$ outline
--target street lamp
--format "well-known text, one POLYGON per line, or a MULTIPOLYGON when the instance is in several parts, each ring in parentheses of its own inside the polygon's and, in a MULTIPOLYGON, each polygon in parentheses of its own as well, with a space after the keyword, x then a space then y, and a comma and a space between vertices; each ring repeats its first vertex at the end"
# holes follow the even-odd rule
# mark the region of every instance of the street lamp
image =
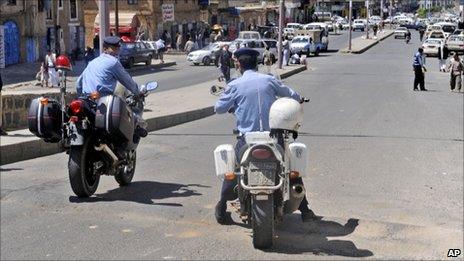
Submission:
POLYGON ((352 0, 350 0, 349 3, 349 48, 348 48, 351 52, 352 48, 352 0))
POLYGON ((97 3, 99 3, 99 10, 100 22, 99 20, 100 25, 99 38, 99 42, 100 54, 103 53, 103 47, 104 39, 108 34, 109 36, 109 10, 108 1, 104 0, 101 0, 97 3))
POLYGON ((369 28, 370 30, 369 25, 369 0, 366 0, 365 4, 366 6, 366 24, 367 22, 366 27, 367 27, 366 30, 366 39, 369 39, 369 28))

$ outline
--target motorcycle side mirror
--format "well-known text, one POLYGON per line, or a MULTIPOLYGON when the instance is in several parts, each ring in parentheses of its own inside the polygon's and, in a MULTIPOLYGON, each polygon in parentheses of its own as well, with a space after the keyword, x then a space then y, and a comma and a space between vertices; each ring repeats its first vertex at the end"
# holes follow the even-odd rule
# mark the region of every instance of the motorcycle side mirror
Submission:
POLYGON ((146 84, 146 88, 147 92, 149 92, 153 91, 158 88, 158 82, 154 81, 153 82, 149 82, 146 84))

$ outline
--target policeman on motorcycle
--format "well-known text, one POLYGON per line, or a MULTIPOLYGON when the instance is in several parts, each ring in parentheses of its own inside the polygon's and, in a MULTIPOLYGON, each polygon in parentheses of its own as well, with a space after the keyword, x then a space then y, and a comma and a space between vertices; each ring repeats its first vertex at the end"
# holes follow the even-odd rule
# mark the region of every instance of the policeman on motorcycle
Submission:
MULTIPOLYGON (((138 85, 124 68, 117 57, 119 53, 121 38, 114 36, 109 36, 104 39, 103 49, 104 51, 101 55, 91 61, 78 79, 76 89, 78 95, 89 95, 97 91, 102 96, 113 95, 115 91, 118 81, 128 90, 133 94, 137 96, 141 95, 138 85)), ((141 137, 147 136, 147 130, 139 125, 135 132, 141 137)), ((141 116, 137 115, 137 116, 141 122, 141 116)))
MULTIPOLYGON (((236 158, 239 159, 239 154, 240 150, 246 143, 243 135, 248 132, 261 131, 270 131, 269 120, 269 113, 271 106, 277 97, 289 97, 301 102, 303 99, 300 95, 285 85, 274 77, 270 75, 258 73, 257 69, 259 52, 255 50, 247 48, 242 48, 234 53, 238 61, 242 77, 229 82, 228 87, 221 96, 215 105, 215 109, 216 113, 220 114, 228 112, 233 112, 236 117, 239 134, 235 150, 236 158), (258 89, 260 94, 258 98, 258 89)), ((237 178, 232 181, 224 180, 222 186, 220 199, 215 208, 215 216, 218 223, 225 224, 232 222, 230 216, 226 212, 228 200, 233 200, 237 198, 234 188, 237 184, 237 178)), ((312 210, 309 209, 306 195, 300 205, 299 209, 302 215, 302 220, 306 222, 316 217, 312 210)))

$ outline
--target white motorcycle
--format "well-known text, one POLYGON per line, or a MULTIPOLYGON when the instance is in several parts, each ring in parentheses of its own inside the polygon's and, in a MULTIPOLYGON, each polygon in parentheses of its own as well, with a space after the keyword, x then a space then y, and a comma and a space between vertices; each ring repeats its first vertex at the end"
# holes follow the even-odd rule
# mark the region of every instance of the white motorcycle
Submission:
MULTIPOLYGON (((275 226, 276 222, 282 220, 283 215, 292 213, 297 210, 305 194, 305 189, 299 178, 303 177, 306 172, 308 156, 308 150, 305 144, 295 142, 303 117, 302 105, 293 99, 287 98, 280 98, 271 105, 269 120, 271 131, 253 132, 245 134, 246 145, 240 150, 238 162, 233 145, 229 144, 220 145, 214 150, 214 154, 216 174, 220 179, 233 180, 237 177, 238 183, 236 189, 238 196, 237 210, 243 222, 251 224, 253 235, 253 246, 260 249, 272 247, 274 242, 275 226)), ((305 98, 305 102, 310 101, 305 98)))

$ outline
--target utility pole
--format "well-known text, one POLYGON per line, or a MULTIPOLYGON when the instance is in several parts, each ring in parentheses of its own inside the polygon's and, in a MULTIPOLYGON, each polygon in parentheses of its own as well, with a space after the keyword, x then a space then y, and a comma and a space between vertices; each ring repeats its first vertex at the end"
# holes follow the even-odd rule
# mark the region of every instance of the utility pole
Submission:
POLYGON ((108 1, 104 0, 99 0, 99 13, 100 19, 99 24, 100 22, 99 38, 99 42, 100 54, 103 53, 103 48, 104 38, 109 35, 109 10, 108 1))
POLYGON ((366 39, 369 39, 369 28, 370 30, 369 21, 369 0, 366 0, 365 4, 366 6, 366 39))
POLYGON ((284 0, 280 0, 279 5, 279 25, 278 44, 278 68, 281 69, 282 69, 283 61, 283 52, 282 45, 283 29, 284 15, 285 17, 284 10, 284 0))
POLYGON ((118 36, 119 36, 119 3, 118 5, 119 0, 115 0, 115 28, 116 30, 115 35, 118 36))
POLYGON ((393 23, 392 10, 393 0, 390 0, 389 9, 390 25, 390 29, 392 29, 393 23))
POLYGON ((383 9, 384 4, 383 0, 381 0, 380 3, 380 13, 381 21, 381 25, 383 25, 384 16, 383 9))
POLYGON ((352 48, 352 0, 350 0, 349 3, 349 18, 348 16, 349 20, 349 46, 348 48, 351 52, 352 48))

